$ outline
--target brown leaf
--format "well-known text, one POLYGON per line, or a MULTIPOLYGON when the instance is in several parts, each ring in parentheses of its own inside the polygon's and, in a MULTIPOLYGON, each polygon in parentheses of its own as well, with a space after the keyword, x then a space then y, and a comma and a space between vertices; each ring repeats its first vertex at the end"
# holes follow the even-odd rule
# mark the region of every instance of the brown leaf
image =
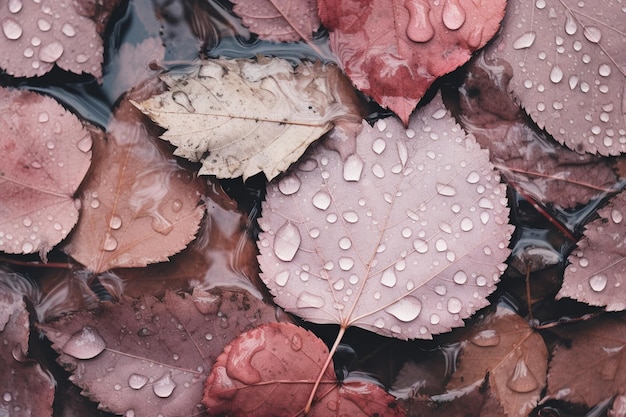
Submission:
POLYGON ((176 160, 159 149, 152 136, 139 120, 122 121, 114 118, 109 127, 109 134, 94 141, 94 160, 93 173, 82 189, 81 198, 83 209, 79 223, 63 250, 95 273, 118 267, 134 267, 162 261, 183 249, 195 236, 205 208, 199 204, 203 184, 188 172, 177 165, 176 160))
POLYGON ((436 78, 448 73, 465 63, 474 51, 482 47, 497 31, 507 3, 503 0, 484 2, 461 0, 430 1, 378 0, 359 1, 319 0, 319 13, 323 24, 330 32, 331 48, 341 63, 343 68, 356 87, 396 113, 406 125, 413 109, 436 78))
POLYGON ((32 253, 39 252, 42 258, 71 231, 78 219, 79 202, 73 197, 91 164, 92 137, 77 118, 52 99, 32 92, 0 88, 0 112, 3 116, 0 120, 0 192, 2 199, 0 206, 0 250, 10 253, 32 253))
POLYGON ((462 320, 489 303, 485 297, 495 289, 509 252, 507 246, 512 228, 508 224, 508 211, 504 188, 488 160, 488 154, 466 135, 447 113, 439 96, 413 117, 407 130, 396 118, 380 119, 374 127, 365 124, 358 138, 356 152, 343 161, 337 153, 320 147, 311 150, 291 172, 269 185, 260 225, 263 231, 259 237, 261 277, 273 294, 277 303, 302 318, 317 323, 336 323, 342 327, 357 326, 387 336, 402 338, 427 338, 463 324, 462 320))
MULTIPOLYGON (((280 417, 303 415, 303 407, 328 355, 328 350, 325 344, 312 333, 300 327, 286 323, 269 323, 241 335, 225 348, 223 353, 219 356, 207 380, 203 401, 210 415, 225 413, 233 417, 257 415, 280 417)), ((384 390, 374 384, 358 381, 337 383, 332 363, 325 371, 310 412, 306 415, 311 417, 334 416, 404 416, 404 412, 384 390)))
POLYGON ((486 317, 478 324, 462 332, 467 334, 465 343, 459 356, 457 367, 448 385, 449 389, 456 390, 473 385, 479 385, 488 374, 491 390, 499 401, 508 416, 525 417, 536 406, 546 382, 548 354, 546 346, 541 336, 531 328, 523 318, 505 308, 499 308, 494 314, 486 317))
POLYGON ((608 311, 621 311, 626 309, 626 295, 624 270, 626 261, 626 249, 624 245, 626 238, 626 231, 624 217, 624 212, 626 205, 626 195, 622 192, 611 199, 608 205, 598 211, 600 218, 586 225, 583 239, 578 242, 577 247, 570 255, 568 259, 570 263, 565 270, 563 284, 556 298, 569 297, 591 305, 602 306, 608 311))
POLYGON ((626 151, 626 120, 624 113, 626 50, 623 46, 626 41, 626 12, 621 3, 616 1, 584 2, 573 0, 541 0, 535 1, 509 0, 501 34, 488 50, 487 57, 497 56, 511 63, 513 74, 510 87, 532 119, 549 133, 560 143, 576 151, 607 155, 616 155, 626 151))
POLYGON ((241 333, 264 323, 275 321, 274 309, 245 293, 195 291, 193 295, 179 296, 167 291, 163 301, 147 296, 134 300, 126 297, 121 303, 103 303, 99 309, 91 312, 85 311, 40 326, 60 354, 58 361, 73 373, 72 381, 83 389, 83 393, 101 404, 102 408, 120 414, 133 410, 137 416, 155 415, 159 413, 166 415, 200 415, 204 410, 199 406, 202 396, 202 384, 223 347, 241 333))

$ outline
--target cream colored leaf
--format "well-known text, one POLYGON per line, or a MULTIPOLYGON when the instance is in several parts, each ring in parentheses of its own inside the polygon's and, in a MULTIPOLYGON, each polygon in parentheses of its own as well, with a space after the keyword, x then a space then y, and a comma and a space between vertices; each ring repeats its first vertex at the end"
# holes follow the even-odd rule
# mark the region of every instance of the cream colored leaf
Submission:
POLYGON ((289 62, 281 59, 261 59, 257 60, 204 60, 193 75, 164 74, 161 79, 170 87, 168 91, 135 105, 159 125, 168 129, 161 137, 178 147, 175 154, 193 161, 203 161, 199 174, 228 178, 243 176, 244 180, 262 171, 271 180, 298 159, 309 145, 332 127, 332 120, 350 112, 349 108, 336 93, 340 72, 337 66, 307 63, 303 63, 294 69, 289 62))

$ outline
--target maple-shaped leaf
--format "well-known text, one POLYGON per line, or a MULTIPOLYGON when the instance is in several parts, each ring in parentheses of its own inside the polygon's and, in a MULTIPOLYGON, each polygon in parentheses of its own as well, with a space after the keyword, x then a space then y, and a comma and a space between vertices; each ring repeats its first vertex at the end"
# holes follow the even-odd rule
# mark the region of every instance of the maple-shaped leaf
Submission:
POLYGON ((0 193, 2 200, 0 207, 0 251, 26 254, 39 252, 42 258, 71 231, 78 219, 80 203, 74 196, 91 163, 92 136, 75 116, 51 98, 27 91, 0 88, 0 140, 0 193))
POLYGON ((584 404, 590 407, 614 395, 626 395, 626 362, 624 358, 626 339, 626 316, 621 315, 607 315, 600 318, 557 329, 557 333, 566 340, 566 346, 558 345, 554 350, 548 375, 547 398, 555 398, 584 404))
POLYGON ((564 208, 571 208, 581 204, 585 204, 611 190, 617 179, 608 159, 588 154, 581 154, 559 145, 543 131, 529 125, 524 113, 508 94, 508 87, 512 72, 511 64, 499 59, 491 61, 486 59, 483 53, 478 58, 469 65, 466 80, 460 88, 460 122, 468 132, 474 134, 481 146, 490 150, 491 161, 498 167, 504 177, 517 188, 546 204, 552 203, 564 208))
POLYGON ((331 128, 333 119, 351 114, 354 91, 346 86, 340 71, 335 66, 302 62, 295 70, 287 60, 260 58, 258 62, 247 60, 204 60, 194 76, 167 74, 161 77, 170 90, 135 105, 159 125, 168 129, 161 137, 178 147, 175 154, 203 164, 199 174, 225 178, 243 176, 244 180, 262 171, 271 180, 300 157, 308 145, 331 128))
POLYGON ((262 39, 272 41, 288 41, 311 40, 313 34, 321 25, 317 12, 317 2, 313 0, 234 0, 233 12, 242 18, 243 24, 262 39))
POLYGON ((343 328, 358 326, 383 335, 401 338, 427 338, 463 324, 462 320, 489 303, 485 297, 495 289, 509 252, 507 247, 511 232, 505 190, 488 159, 488 154, 453 121, 438 97, 412 117, 407 130, 396 118, 381 119, 372 127, 366 124, 357 139, 356 152, 343 161, 337 152, 318 147, 311 151, 289 173, 269 185, 259 224, 262 230, 258 242, 262 277, 279 305, 307 320, 317 323, 337 323, 343 328))
POLYGON ((96 311, 83 311, 40 326, 60 354, 58 361, 73 373, 71 380, 83 389, 83 393, 99 403, 101 408, 120 414, 132 412, 138 416, 158 415, 202 415, 202 386, 215 360, 227 344, 241 333, 268 322, 274 321, 275 311, 258 299, 243 292, 210 292, 196 291, 192 295, 180 296, 168 291, 162 301, 146 296, 136 299, 125 298, 119 303, 104 303, 96 311))
MULTIPOLYGON (((328 347, 311 332, 289 323, 270 323, 244 333, 229 344, 218 358, 207 380, 203 400, 209 415, 220 415, 224 413, 233 417, 245 417, 253 415, 283 417, 305 415, 303 408, 306 403, 312 388, 328 356, 328 347)), ((378 386, 369 382, 351 381, 338 382, 332 364, 324 370, 320 387, 306 416, 314 417, 349 416, 404 416, 404 412, 390 395, 378 386)))
MULTIPOLYGON (((63 0, 50 0, 43 2, 20 0, 8 0, 1 3, 0 10, 2 33, 0 37, 0 49, 4 51, 0 59, 0 66, 10 74, 19 77, 31 77, 44 75, 52 69, 55 64, 62 69, 76 73, 89 73, 99 79, 102 74, 102 67, 104 47, 98 29, 99 20, 105 20, 109 17, 95 13, 93 2, 67 2, 63 0), (90 8, 85 7, 88 3, 92 4, 90 8)), ((117 3, 117 1, 109 1, 104 3, 117 3)))
POLYGON ((559 142, 576 151, 612 155, 626 152, 626 119, 624 115, 624 102, 626 83, 626 10, 621 3, 616 1, 584 2, 573 0, 539 0, 535 1, 509 0, 501 34, 487 52, 488 56, 497 56, 509 62, 514 71, 510 87, 532 119, 549 133, 559 142))
POLYGON ((497 31, 504 12, 506 0, 487 1, 449 0, 438 2, 419 0, 412 1, 396 0, 371 0, 356 2, 349 2, 334 0, 319 0, 319 13, 323 24, 330 32, 330 45, 346 73, 358 89, 371 96, 380 104, 394 111, 406 125, 412 111, 435 79, 450 72, 468 61, 474 51, 482 47, 497 31))
MULTIPOLYGON (((22 296, 8 289, 0 283, 0 336, 3 342, 0 346, 0 391, 0 415, 7 416, 51 416, 55 383, 51 375, 41 367, 39 363, 27 357, 29 342, 29 318, 26 305, 22 300, 22 296)), ((3 270, 0 274, 5 275, 3 270)))
POLYGON ((626 207, 626 195, 622 192, 611 199, 608 205, 598 211, 600 218, 586 225, 583 238, 577 243, 577 247, 570 255, 568 259, 570 263, 565 270, 563 284, 556 298, 569 297, 591 305, 602 306, 608 311, 620 311, 626 309, 626 293, 622 290, 626 284, 626 279, 624 272, 626 265, 626 248, 623 244, 626 240, 626 222, 624 218, 624 211, 626 207))
POLYGON ((82 188, 81 198, 83 209, 79 223, 63 250, 95 273, 118 267, 136 267, 167 260, 170 256, 180 251, 194 238, 205 210, 200 203, 202 183, 190 173, 179 166, 174 158, 161 150, 155 142, 157 136, 148 131, 141 120, 143 116, 127 103, 117 114, 128 120, 113 118, 108 129, 108 134, 94 141, 94 162, 91 175, 82 188))

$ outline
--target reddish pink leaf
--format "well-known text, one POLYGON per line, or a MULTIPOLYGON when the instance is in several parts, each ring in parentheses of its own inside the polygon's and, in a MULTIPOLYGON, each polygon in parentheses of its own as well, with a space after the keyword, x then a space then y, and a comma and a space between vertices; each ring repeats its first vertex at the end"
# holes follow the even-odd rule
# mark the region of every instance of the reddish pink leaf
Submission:
POLYGON ((0 141, 0 195, 3 201, 0 205, 0 250, 10 253, 34 253, 39 251, 43 258, 58 243, 67 236, 77 222, 79 202, 74 199, 74 195, 87 171, 91 162, 92 137, 77 118, 52 99, 29 91, 0 89, 0 141))
POLYGON ((289 41, 310 40, 314 32, 318 30, 320 22, 317 12, 317 2, 313 0, 233 0, 234 6, 233 11, 242 18, 244 25, 250 28, 253 33, 258 34, 261 39, 272 41, 289 41))
MULTIPOLYGON (((303 410, 314 384, 329 353, 325 344, 313 334, 300 327, 286 323, 269 323, 241 335, 225 348, 223 353, 219 356, 206 382, 203 401, 210 415, 225 413, 232 417, 256 415, 282 417, 303 415, 303 410)), ((362 382, 337 383, 332 364, 325 371, 308 417, 337 416, 404 416, 404 412, 384 390, 374 384, 362 382)))
POLYGON ((482 47, 496 32, 504 14, 505 0, 482 1, 458 0, 445 0, 438 2, 419 0, 395 0, 391 2, 384 0, 350 1, 329 0, 319 0, 319 11, 322 22, 331 32, 330 36, 331 48, 343 66, 348 76, 359 89, 374 98, 379 104, 392 110, 407 124, 410 115, 418 102, 435 79, 455 69, 466 62, 474 51, 482 47))

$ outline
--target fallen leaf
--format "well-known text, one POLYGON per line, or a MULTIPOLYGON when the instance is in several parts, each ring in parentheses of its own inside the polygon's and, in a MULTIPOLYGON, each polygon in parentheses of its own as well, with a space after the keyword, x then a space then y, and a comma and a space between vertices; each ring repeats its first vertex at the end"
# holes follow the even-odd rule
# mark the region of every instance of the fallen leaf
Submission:
POLYGON ((78 219, 80 203, 74 196, 91 163, 92 136, 77 118, 51 98, 27 91, 0 88, 0 112, 3 116, 0 120, 0 192, 3 202, 0 206, 0 250, 8 253, 27 254, 38 252, 44 260, 51 249, 69 234, 78 219))
MULTIPOLYGON (((219 356, 206 382, 203 401, 210 416, 225 413, 233 417, 256 415, 281 417, 303 415, 303 408, 328 355, 328 350, 325 344, 312 333, 300 327, 287 323, 269 323, 241 335, 225 348, 223 353, 219 356)), ((404 416, 404 412, 396 403, 394 399, 381 388, 371 383, 359 381, 337 382, 332 364, 324 372, 319 391, 307 416, 314 417, 329 416, 404 416)))
POLYGON ((167 260, 170 256, 182 250, 194 238, 205 209, 200 203, 202 183, 190 173, 179 166, 174 158, 165 154, 154 142, 156 136, 148 132, 143 124, 140 113, 122 112, 118 110, 118 114, 124 114, 129 120, 113 119, 109 126, 107 135, 99 137, 94 143, 94 164, 91 175, 82 188, 81 200, 83 207, 80 220, 70 240, 64 245, 63 250, 96 274, 113 268, 144 266, 148 264, 167 260))
POLYGON ((497 166, 504 177, 511 183, 544 204, 555 204, 564 208, 571 208, 588 203, 592 199, 600 197, 611 191, 617 179, 608 159, 588 154, 580 154, 558 144, 543 131, 533 127, 523 112, 507 92, 513 69, 507 62, 500 59, 489 61, 482 54, 469 67, 465 82, 460 88, 460 122, 466 130, 474 135, 481 146, 490 150, 491 161, 497 166))
POLYGON ((0 391, 2 395, 0 399, 0 414, 7 416, 51 416, 54 397, 55 382, 49 373, 43 369, 37 362, 27 357, 30 331, 29 318, 26 305, 22 300, 22 295, 11 291, 0 284, 0 336, 4 342, 0 344, 0 391))
POLYGON ((600 318, 556 329, 557 333, 566 340, 567 346, 558 345, 554 350, 548 375, 547 398, 555 398, 578 403, 582 403, 590 407, 612 396, 626 394, 626 367, 624 359, 624 349, 626 341, 626 318, 622 315, 607 315, 600 318))
POLYGON ((626 278, 624 274, 624 264, 626 260, 626 248, 624 244, 626 237, 626 231, 624 217, 624 209, 626 205, 626 195, 622 192, 611 199, 608 205, 598 211, 600 218, 586 225, 583 238, 577 243, 577 247, 570 255, 568 259, 570 264, 565 269, 563 284, 556 298, 568 297, 595 306, 602 306, 608 311, 621 311, 626 309, 626 303, 623 289, 626 284, 626 278))
POLYGON ((259 237, 261 277, 275 297, 275 301, 289 311, 311 322, 339 324, 342 329, 356 326, 384 335, 403 339, 426 338, 458 326, 476 310, 488 304, 485 297, 495 289, 509 252, 507 247, 512 229, 508 222, 506 191, 488 160, 488 152, 480 149, 472 137, 467 136, 448 114, 438 96, 413 117, 406 130, 396 118, 380 119, 373 128, 365 123, 357 141, 356 152, 343 161, 336 152, 318 147, 303 157, 299 164, 278 180, 269 185, 259 224, 263 231, 259 237))
POLYGON ((317 31, 321 24, 317 12, 317 0, 312 0, 234 0, 233 12, 241 17, 244 24, 262 39, 270 41, 289 42, 304 40, 311 40, 313 33, 317 31))
POLYGON ((626 82, 626 50, 623 46, 626 41, 626 9, 618 1, 584 2, 572 0, 545 0, 531 1, 509 0, 502 32, 487 52, 488 57, 498 57, 510 62, 513 72, 510 88, 532 119, 549 133, 560 143, 578 152, 598 153, 604 155, 616 155, 626 151, 626 119, 623 113, 626 82))
POLYGON ((192 295, 180 296, 168 291, 162 301, 146 296, 136 299, 125 298, 121 303, 103 303, 96 311, 83 311, 40 326, 60 355, 58 361, 73 374, 71 380, 83 389, 83 394, 100 403, 100 408, 120 414, 128 413, 131 409, 137 416, 158 415, 202 415, 202 385, 217 357, 227 344, 241 333, 268 322, 275 321, 274 309, 245 293, 195 291, 192 295))
POLYGON ((468 335, 459 355, 457 366, 448 385, 448 389, 457 390, 481 383, 488 374, 492 393, 499 401, 507 416, 525 417, 534 409, 545 386, 548 361, 548 352, 542 337, 528 325, 527 321, 506 308, 499 308, 495 313, 485 318, 478 324, 463 332, 468 335))
POLYGON ((322 23, 330 32, 330 46, 346 73, 358 89, 369 95, 381 105, 390 109, 407 125, 412 111, 435 79, 452 71, 469 60, 473 52, 486 44, 495 34, 503 17, 506 0, 483 2, 460 0, 448 0, 437 2, 420 0, 412 1, 395 0, 391 3, 386 0, 353 1, 319 0, 319 13, 322 23))
POLYGON ((346 90, 341 88, 341 73, 335 66, 309 63, 302 63, 294 70, 288 61, 276 58, 270 59, 264 58, 256 62, 248 60, 209 60, 202 63, 194 76, 166 74, 161 77, 169 87, 169 91, 135 105, 159 125, 168 129, 161 137, 177 146, 175 154, 193 161, 202 161, 201 175, 215 175, 220 178, 231 178, 243 176, 244 180, 263 171, 268 179, 272 179, 300 157, 308 145, 330 129, 334 119, 348 115, 354 111, 349 107, 353 100, 353 91, 350 97, 342 97, 346 90))

